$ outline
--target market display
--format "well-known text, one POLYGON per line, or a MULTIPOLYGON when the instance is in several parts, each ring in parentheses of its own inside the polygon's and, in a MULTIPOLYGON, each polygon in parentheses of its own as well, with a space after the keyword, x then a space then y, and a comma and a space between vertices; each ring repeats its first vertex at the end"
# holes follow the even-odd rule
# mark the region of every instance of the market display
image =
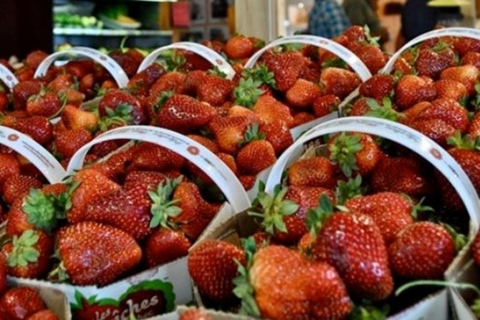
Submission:
POLYGON ((369 313, 380 319, 447 319, 450 312, 462 319, 474 319, 471 296, 449 284, 467 282, 476 269, 465 268, 467 262, 478 264, 480 192, 478 172, 480 33, 466 28, 444 28, 420 36, 389 57, 363 27, 354 26, 333 40, 304 35, 280 38, 269 43, 244 35, 234 35, 224 43, 213 41, 197 44, 182 42, 158 49, 146 56, 138 50, 123 48, 106 53, 79 47, 56 53, 32 52, 18 68, 1 59, 0 80, 0 172, 2 244, 9 280, 62 291, 68 300, 73 319, 198 319, 201 315, 215 319, 299 319, 359 319, 369 313), (446 280, 445 286, 423 286, 396 296, 395 289, 415 280, 446 280), (196 310, 180 306, 192 304, 202 307, 196 310), (455 298, 448 309, 447 293, 455 298))

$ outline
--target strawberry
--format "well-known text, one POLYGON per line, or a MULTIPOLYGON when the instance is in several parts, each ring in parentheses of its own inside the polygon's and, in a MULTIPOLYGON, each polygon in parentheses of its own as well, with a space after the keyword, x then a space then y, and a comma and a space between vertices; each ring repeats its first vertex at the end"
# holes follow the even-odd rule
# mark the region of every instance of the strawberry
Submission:
POLYGON ((84 129, 88 131, 93 132, 97 127, 99 123, 98 116, 91 112, 82 110, 72 105, 67 104, 64 108, 60 116, 62 121, 67 129, 84 129))
POLYGON ((1 254, 0 255, 0 296, 3 295, 7 288, 7 269, 8 271, 7 261, 5 255, 1 254))
POLYGON ((22 81, 13 87, 12 92, 13 105, 15 110, 22 110, 26 108, 27 101, 30 96, 37 94, 41 91, 42 86, 40 81, 34 80, 29 80, 27 81, 22 81))
POLYGON ((348 70, 340 68, 334 67, 328 67, 323 69, 320 77, 320 85, 323 86, 324 90, 326 94, 332 94, 337 96, 342 100, 349 94, 354 90, 361 84, 361 80, 355 72, 348 70))
POLYGON ((28 98, 26 106, 26 110, 29 115, 37 115, 44 116, 48 118, 52 117, 58 114, 61 110, 62 106, 62 102, 59 96, 55 92, 46 90, 43 90, 36 94, 33 95, 28 98))
POLYGON ((265 135, 265 139, 273 146, 276 155, 278 156, 284 151, 291 145, 293 144, 293 137, 288 126, 284 121, 279 119, 279 120, 268 123, 262 123, 259 127, 259 131, 265 135))
POLYGON ((191 182, 185 180, 181 180, 178 184, 176 182, 172 196, 172 201, 177 205, 180 210, 179 214, 170 218, 170 221, 175 223, 184 224, 189 223, 193 221, 198 218, 199 214, 199 207, 201 202, 204 201, 197 185, 191 182))
POLYGON ((475 111, 471 117, 469 126, 467 132, 468 135, 472 137, 480 137, 480 113, 475 111))
POLYGON ((85 168, 76 173, 72 180, 72 190, 70 190, 70 206, 67 212, 67 218, 69 222, 73 224, 84 220, 84 216, 90 203, 96 200, 120 189, 120 185, 111 180, 101 173, 93 169, 85 168))
POLYGON ((184 80, 180 85, 178 92, 179 93, 192 96, 195 96, 198 88, 204 83, 207 74, 206 71, 200 70, 193 70, 195 71, 188 72, 184 80))
POLYGON ((263 58, 263 62, 269 70, 271 72, 274 74, 275 86, 280 92, 284 92, 291 88, 300 77, 305 65, 305 61, 301 53, 288 51, 276 54, 271 54, 263 58))
POLYGON ((447 123, 441 119, 436 118, 432 119, 422 119, 414 120, 408 125, 412 128, 418 131, 429 138, 433 140, 437 143, 442 146, 446 146, 446 142, 449 137, 453 136, 455 132, 455 128, 447 123))
POLYGON ((384 67, 387 62, 387 57, 382 50, 377 44, 367 43, 355 47, 354 52, 372 74, 376 74, 380 69, 384 67))
POLYGON ((88 131, 82 128, 83 129, 68 129, 57 134, 54 138, 52 142, 52 153, 59 159, 68 159, 72 157, 81 147, 88 143, 93 139, 92 134, 88 131))
POLYGON ((47 117, 37 115, 11 119, 13 122, 7 125, 5 117, 4 120, 3 125, 9 127, 27 135, 31 137, 35 141, 42 145, 46 146, 53 138, 53 126, 47 117))
POLYGON ((178 67, 178 70, 184 72, 189 72, 197 70, 206 71, 212 69, 213 67, 212 63, 210 62, 202 56, 190 50, 186 50, 178 49, 175 53, 181 56, 186 60, 182 65, 178 67))
POLYGON ((165 73, 165 69, 161 65, 157 63, 153 63, 148 67, 140 72, 131 77, 127 85, 128 90, 133 94, 140 97, 143 96, 147 96, 150 88, 153 84, 159 78, 165 73))
POLYGON ((2 188, 3 194, 3 198, 8 205, 11 205, 14 201, 14 200, 18 198, 22 198, 27 195, 32 188, 41 188, 43 184, 41 181, 36 178, 31 176, 21 175, 12 175, 7 178, 4 183, 2 188))
POLYGON ((459 55, 463 57, 464 56, 470 52, 480 52, 480 41, 476 39, 468 37, 460 37, 456 39, 456 40, 453 44, 454 49, 458 52, 459 55))
POLYGON ((446 124, 452 127, 457 131, 463 133, 467 130, 469 123, 468 114, 468 110, 463 107, 455 100, 448 98, 439 98, 432 101, 430 106, 420 111, 415 117, 414 122, 417 120, 435 119, 439 119, 443 120, 446 124))
POLYGON ((373 192, 378 192, 387 191, 407 194, 411 197, 422 197, 431 193, 432 187, 431 182, 425 171, 420 164, 415 159, 406 157, 383 157, 371 176, 370 185, 373 192))
POLYGON ((293 118, 289 107, 274 97, 270 95, 261 95, 258 99, 254 105, 253 105, 252 109, 259 117, 261 122, 265 123, 269 123, 282 119, 286 123, 289 128, 291 128, 293 124, 293 118))
POLYGON ((146 115, 138 99, 132 95, 120 89, 111 89, 101 99, 99 103, 98 109, 100 116, 110 118, 111 121, 118 121, 125 124, 137 125, 146 123, 146 115))
POLYGON ((213 134, 218 145, 221 151, 227 153, 232 154, 236 154, 240 148, 240 145, 244 138, 245 133, 247 129, 252 123, 253 120, 249 117, 241 116, 226 117, 216 116, 208 123, 208 127, 213 134))
POLYGON ((464 84, 455 80, 451 79, 438 79, 434 84, 437 91, 437 98, 440 99, 446 99, 444 98, 456 100, 457 102, 462 103, 468 96, 467 89, 464 84))
POLYGON ((83 103, 85 99, 85 95, 80 91, 76 89, 72 88, 63 88, 59 90, 58 90, 57 94, 60 98, 63 104, 70 104, 75 106, 78 107, 83 103))
POLYGON ((419 75, 408 74, 400 78, 395 89, 395 104, 401 111, 406 109, 421 101, 433 101, 436 97, 436 91, 433 82, 430 78, 417 76, 419 75))
POLYGON ((77 80, 80 79, 86 75, 93 71, 93 61, 84 59, 86 60, 72 60, 68 61, 65 65, 62 66, 68 74, 69 74, 76 78, 77 80))
POLYGON ((216 112, 215 108, 192 97, 180 94, 175 94, 170 97, 168 97, 164 103, 160 105, 156 114, 156 117, 158 125, 165 128, 179 132, 186 133, 192 132, 197 129, 205 125, 215 116, 216 112))
POLYGON ((8 319, 16 320, 20 320, 25 319, 35 313, 39 311, 47 308, 44 302, 38 292, 28 287, 24 286, 20 286, 16 287, 10 288, 0 297, 0 307, 8 317, 8 319))
POLYGON ((294 186, 325 187, 331 188, 336 184, 335 179, 335 168, 328 158, 321 156, 317 156, 313 157, 300 159, 294 162, 287 170, 287 177, 289 185, 294 186))
POLYGON ((246 172, 244 173, 255 175, 259 173, 263 170, 273 165, 277 159, 274 148, 270 142, 266 140, 254 140, 249 142, 238 151, 236 158, 236 162, 240 172, 246 172))
POLYGON ((2 186, 2 189, 6 180, 11 177, 20 175, 20 165, 16 158, 12 155, 10 154, 0 153, 0 186, 2 186))
POLYGON ((472 65, 463 65, 461 66, 453 66, 445 69, 441 72, 440 77, 442 79, 450 79, 455 80, 464 84, 467 89, 468 94, 471 95, 475 94, 475 85, 479 76, 479 69, 472 65))
POLYGON ((161 265, 175 260, 176 259, 187 255, 191 244, 190 240, 180 231, 176 231, 165 228, 156 228, 148 237, 145 244, 144 251, 146 261, 149 268, 161 265))
POLYGON ((322 94, 322 90, 319 85, 311 81, 300 78, 295 82, 293 86, 288 89, 285 93, 285 98, 289 105, 300 109, 311 107, 316 98, 317 98, 322 94))
POLYGON ((75 84, 75 80, 72 75, 65 73, 61 73, 57 75, 56 74, 55 78, 48 83, 47 88, 55 92, 57 92, 60 90, 73 87, 75 84))
POLYGON ((327 319, 338 320, 343 319, 352 311, 352 304, 344 284, 336 270, 331 266, 325 263, 306 260, 300 253, 283 246, 271 245, 259 249, 253 256, 251 266, 246 274, 247 279, 239 283, 247 282, 251 287, 250 291, 254 293, 254 297, 247 298, 243 294, 244 302, 254 299, 258 312, 251 314, 257 317, 279 320, 294 320, 299 314, 308 315, 313 319, 327 319), (279 291, 278 282, 281 278, 282 288, 279 291))
POLYGON ((382 158, 382 152, 372 136, 362 133, 342 133, 331 138, 328 142, 327 146, 330 160, 334 163, 338 165, 346 177, 351 177, 354 172, 358 172, 361 176, 366 176, 371 174, 382 158))
POLYGON ((245 257, 243 251, 238 247, 225 241, 209 239, 198 244, 190 250, 187 264, 189 273, 200 293, 212 301, 224 305, 234 300, 233 289, 234 287, 233 280, 238 274, 237 263, 245 265, 245 257))
POLYGON ((220 106, 226 102, 231 100, 234 84, 232 80, 226 79, 216 75, 212 74, 208 74, 204 77, 202 85, 197 87, 197 99, 201 101, 209 104, 212 106, 220 106))
POLYGON ((408 197, 399 193, 389 192, 380 192, 374 194, 359 196, 346 201, 344 205, 351 211, 371 216, 380 229, 383 238, 387 246, 394 240, 399 231, 414 222, 413 217, 416 212, 414 211, 414 207, 408 197))
POLYGON ((49 54, 41 50, 35 50, 27 54, 24 61, 25 65, 29 67, 29 68, 36 69, 40 64, 48 55, 49 54))
POLYGON ((132 156, 127 157, 128 163, 127 172, 140 170, 147 171, 159 171, 161 172, 173 170, 180 170, 186 162, 186 159, 177 153, 167 148, 153 143, 143 142, 135 149, 132 156))
POLYGON ((320 118, 338 110, 338 108, 337 108, 341 101, 340 98, 335 95, 331 94, 328 94, 317 97, 314 101, 313 104, 313 112, 315 116, 315 118, 320 118))
POLYGON ((388 248, 389 260, 392 273, 403 278, 414 279, 438 279, 443 278, 444 273, 455 257, 456 251, 454 239, 450 233, 441 225, 426 221, 415 223, 405 227, 397 236, 388 248))
POLYGON ((250 57, 254 52, 255 48, 253 43, 250 38, 244 35, 239 34, 233 36, 229 38, 225 44, 224 49, 223 47, 225 53, 229 59, 246 59, 250 57))
POLYGON ((10 103, 10 99, 8 93, 0 89, 0 112, 2 112, 6 111, 9 107, 10 103))
POLYGON ((142 250, 133 237, 121 230, 110 226, 91 221, 87 221, 67 226, 58 233, 57 242, 57 248, 62 265, 72 284, 77 285, 91 285, 104 286, 118 279, 123 275, 139 264, 142 257, 142 250))
POLYGON ((167 179, 166 175, 160 172, 154 171, 143 171, 137 170, 139 171, 131 171, 125 176, 123 186, 124 189, 128 189, 133 188, 137 185, 141 185, 147 190, 154 190, 159 184, 163 182, 167 179))
POLYGON ((456 65, 456 60, 457 58, 454 51, 450 48, 443 42, 439 42, 433 48, 420 49, 417 59, 415 63, 415 67, 417 71, 419 76, 425 76, 433 79, 437 79, 442 71, 449 67, 456 65))
POLYGON ((462 65, 472 65, 476 67, 477 69, 480 68, 480 52, 476 52, 470 51, 472 52, 469 52, 462 57, 460 63, 462 65))
POLYGON ((8 275, 23 278, 43 278, 49 272, 51 264, 50 258, 53 253, 54 245, 53 238, 43 231, 25 230, 20 236, 13 236, 11 242, 6 243, 2 248, 2 253, 6 256, 8 267, 8 275))
POLYGON ((95 221, 104 224, 110 225, 122 230, 127 233, 138 241, 142 240, 151 232, 150 227, 150 222, 151 216, 150 209, 152 204, 147 192, 148 190, 142 185, 136 184, 128 188, 121 188, 98 199, 94 199, 89 203, 83 216, 83 221, 95 221))
POLYGON ((186 310, 180 315, 179 320, 213 320, 213 319, 204 309, 200 308, 193 307, 186 310))
POLYGON ((129 78, 136 74, 138 68, 141 62, 135 59, 124 52, 120 49, 114 49, 116 50, 112 50, 107 54, 116 61, 121 67, 125 72, 129 78))
POLYGON ((336 269, 344 281, 349 293, 353 296, 376 301, 386 299, 393 291, 393 279, 389 269, 387 252, 380 229, 375 223, 372 217, 363 214, 336 212, 329 216, 324 222, 318 233, 313 249, 318 259, 326 262, 336 269))
POLYGON ((395 79, 393 75, 387 74, 383 74, 377 73, 379 74, 375 74, 360 85, 359 90, 360 95, 380 100, 389 95, 393 92, 395 79))
POLYGON ((186 74, 182 72, 176 71, 170 71, 161 75, 151 86, 149 91, 149 95, 156 96, 160 96, 163 92, 167 92, 169 91, 178 93, 180 87, 186 79, 186 74))
POLYGON ((26 318, 26 320, 60 320, 53 311, 52 311, 48 309, 45 309, 38 311, 26 318))

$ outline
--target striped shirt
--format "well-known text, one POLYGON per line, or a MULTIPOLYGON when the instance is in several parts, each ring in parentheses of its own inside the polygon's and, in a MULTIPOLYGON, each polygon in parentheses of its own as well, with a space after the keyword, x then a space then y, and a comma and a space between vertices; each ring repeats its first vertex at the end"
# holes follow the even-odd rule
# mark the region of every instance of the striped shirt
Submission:
POLYGON ((339 35, 343 32, 350 26, 350 22, 341 5, 335 0, 315 0, 315 3, 309 15, 308 28, 308 32, 313 35, 324 37, 330 39, 339 35))

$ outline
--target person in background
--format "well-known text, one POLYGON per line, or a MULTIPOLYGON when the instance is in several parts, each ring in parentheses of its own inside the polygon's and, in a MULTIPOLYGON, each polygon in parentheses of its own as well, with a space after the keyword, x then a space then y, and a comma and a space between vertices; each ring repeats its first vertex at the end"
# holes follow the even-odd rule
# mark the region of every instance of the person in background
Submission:
POLYGON ((316 0, 309 14, 308 21, 308 33, 313 35, 331 39, 338 36, 348 28, 351 24, 344 10, 337 0, 316 0))
POLYGON ((380 45, 384 44, 385 42, 389 40, 389 34, 387 28, 381 25, 380 20, 377 14, 377 10, 378 0, 343 0, 343 8, 349 19, 352 25, 368 26, 371 35, 375 37, 379 37, 379 41, 380 45))
POLYGON ((438 8, 427 6, 428 0, 407 0, 404 5, 401 14, 401 28, 400 33, 401 39, 400 44, 397 40, 397 47, 401 44, 409 41, 419 35, 432 30, 436 27, 438 18, 438 8))

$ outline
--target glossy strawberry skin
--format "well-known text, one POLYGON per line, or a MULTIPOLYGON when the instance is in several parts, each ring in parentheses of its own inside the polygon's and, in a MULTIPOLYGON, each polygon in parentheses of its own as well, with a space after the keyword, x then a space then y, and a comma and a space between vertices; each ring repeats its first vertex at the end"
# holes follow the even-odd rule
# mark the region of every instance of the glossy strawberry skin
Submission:
POLYGON ((440 279, 454 258, 456 253, 455 244, 453 238, 445 228, 437 224, 430 222, 418 222, 408 226, 397 235, 397 237, 388 249, 390 266, 393 274, 410 279, 440 279))
POLYGON ((178 258, 186 256, 191 245, 191 243, 182 232, 172 230, 163 228, 159 228, 154 230, 147 239, 144 250, 148 267, 154 267, 173 261, 178 258))
POLYGON ((46 305, 38 293, 32 289, 24 286, 20 286, 18 287, 14 287, 7 290, 0 299, 0 307, 10 318, 8 319, 19 320, 24 319, 38 311, 45 309, 46 305))

